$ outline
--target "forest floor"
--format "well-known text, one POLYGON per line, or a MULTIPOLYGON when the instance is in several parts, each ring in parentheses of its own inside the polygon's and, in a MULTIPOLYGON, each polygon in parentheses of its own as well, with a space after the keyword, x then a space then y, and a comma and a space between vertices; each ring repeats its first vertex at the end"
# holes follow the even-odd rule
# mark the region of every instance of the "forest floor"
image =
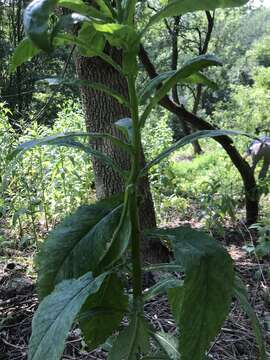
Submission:
MULTIPOLYGON (((23 360, 27 358, 27 346, 31 332, 31 321, 38 302, 35 286, 35 274, 32 267, 33 253, 7 249, 0 254, 0 360, 23 360)), ((235 262, 235 268, 247 286, 249 291, 250 301, 260 320, 264 333, 268 353, 270 359, 270 304, 269 259, 260 262, 242 249, 243 243, 243 234, 228 228, 222 240, 235 262)), ((224 324, 220 333, 213 343, 208 354, 208 359, 219 360, 252 360, 259 359, 255 341, 248 318, 241 310, 238 302, 234 300, 228 319, 224 324)), ((145 305, 146 316, 156 329, 162 330, 174 334, 176 329, 165 297, 161 296, 152 300, 145 305)), ((80 335, 80 330, 74 327, 68 337, 64 354, 62 359, 78 359, 82 360, 99 359, 107 359, 106 351, 99 349, 93 352, 88 352, 87 347, 80 335)))

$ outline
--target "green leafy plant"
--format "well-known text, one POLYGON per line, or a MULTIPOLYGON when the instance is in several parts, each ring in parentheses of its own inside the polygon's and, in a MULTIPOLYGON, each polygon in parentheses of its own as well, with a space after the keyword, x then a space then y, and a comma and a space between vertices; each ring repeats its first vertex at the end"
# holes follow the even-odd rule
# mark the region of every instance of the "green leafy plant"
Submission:
MULTIPOLYGON (((232 260, 224 248, 209 235, 187 228, 146 230, 144 234, 144 239, 162 239, 170 243, 176 260, 171 264, 160 264, 157 270, 180 269, 185 275, 184 281, 180 282, 176 279, 156 284, 147 291, 143 292, 142 275, 145 270, 141 263, 141 233, 138 214, 139 199, 138 192, 138 182, 150 169, 175 151, 197 139, 221 136, 225 134, 234 135, 238 132, 222 130, 202 131, 186 136, 156 156, 142 168, 140 159, 141 153, 141 133, 150 113, 164 96, 179 82, 191 81, 208 82, 201 71, 212 66, 220 66, 221 62, 211 55, 203 55, 190 60, 179 70, 149 83, 140 95, 136 89, 136 80, 138 68, 137 56, 140 44, 150 26, 168 16, 201 10, 242 5, 246 0, 210 1, 171 1, 160 11, 148 20, 147 25, 141 29, 136 29, 134 22, 137 1, 117 2, 116 8, 108 1, 99 0, 94 8, 79 0, 41 0, 30 3, 25 12, 25 29, 28 39, 16 50, 13 63, 18 64, 37 53, 37 49, 52 51, 55 46, 74 44, 83 55, 100 57, 111 65, 126 78, 128 85, 128 98, 124 98, 107 87, 76 80, 72 82, 81 86, 90 86, 111 95, 129 108, 132 117, 118 120, 115 125, 124 133, 125 141, 107 134, 76 132, 51 136, 23 143, 10 154, 10 159, 19 158, 28 150, 37 146, 51 145, 61 147, 71 147, 98 158, 119 173, 126 180, 125 194, 88 205, 82 206, 53 230, 41 248, 38 257, 38 286, 41 303, 33 318, 33 331, 30 341, 29 360, 58 360, 64 348, 65 339, 73 322, 77 320, 81 327, 86 341, 92 349, 105 342, 108 337, 116 332, 124 315, 128 317, 129 323, 114 339, 108 359, 113 360, 160 359, 201 360, 228 314, 235 286, 232 260), (144 316, 144 301, 165 291, 169 292, 168 297, 175 320, 181 331, 178 339, 161 332, 156 333, 144 316), (106 155, 78 140, 85 137, 96 138, 108 138, 128 153, 131 159, 131 168, 128 172, 121 169, 106 155), (122 50, 122 65, 117 64, 104 50, 105 42, 122 50), (77 12, 59 18, 58 22, 51 22, 50 18, 56 5, 77 12), (131 264, 132 291, 129 298, 124 289, 131 264), (76 36, 67 29, 74 24, 82 25, 76 36), (144 108, 139 112, 139 104, 145 104, 144 108), (150 347, 151 338, 156 346, 150 347)), ((266 359, 263 342, 258 332, 261 359, 266 359)))

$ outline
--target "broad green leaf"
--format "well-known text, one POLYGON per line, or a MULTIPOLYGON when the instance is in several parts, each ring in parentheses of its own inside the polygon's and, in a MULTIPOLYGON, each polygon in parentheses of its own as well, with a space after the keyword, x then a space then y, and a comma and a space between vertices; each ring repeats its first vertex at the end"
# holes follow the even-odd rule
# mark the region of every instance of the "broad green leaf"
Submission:
MULTIPOLYGON (((74 137, 79 136, 91 136, 94 138, 98 138, 107 137, 107 134, 99 134, 95 135, 95 133, 79 133, 69 133, 65 134, 60 134, 49 136, 39 139, 31 140, 21 144, 14 150, 8 155, 8 160, 10 161, 17 157, 17 158, 22 157, 25 152, 37 146, 44 146, 48 145, 57 146, 76 148, 85 152, 91 156, 96 157, 104 163, 111 167, 120 174, 125 175, 122 169, 119 168, 111 159, 111 158, 105 155, 101 152, 97 150, 93 149, 89 146, 75 140, 74 141, 74 137)), ((121 142, 120 140, 117 142, 121 142)))
MULTIPOLYGON (((166 80, 170 78, 174 75, 176 74, 176 70, 172 70, 174 71, 170 71, 159 74, 158 76, 150 80, 146 85, 139 96, 139 101, 140 105, 144 105, 158 87, 166 80)), ((202 73, 198 72, 191 75, 185 78, 181 79, 179 79, 178 83, 189 84, 200 84, 205 85, 213 89, 217 89, 218 88, 217 84, 209 79, 204 75, 202 73)))
POLYGON ((89 57, 95 56, 103 52, 105 45, 105 38, 103 34, 99 32, 96 31, 93 25, 94 24, 84 23, 80 30, 78 34, 77 40, 82 44, 78 46, 79 53, 84 56, 89 57))
POLYGON ((65 279, 76 278, 88 271, 94 271, 98 266, 101 259, 106 252, 111 240, 113 231, 117 227, 121 214, 121 198, 118 197, 98 202, 92 205, 80 207, 74 214, 69 216, 52 230, 46 240, 42 245, 37 257, 38 271, 38 288, 40 296, 43 297, 50 293, 56 284, 65 279))
POLYGON ((183 227, 182 228, 159 230, 153 231, 154 234, 170 241, 175 255, 175 262, 184 268, 186 275, 183 288, 183 297, 180 301, 178 311, 176 306, 172 307, 181 332, 179 348, 181 353, 181 360, 201 360, 214 337, 216 336, 229 312, 232 296, 234 276, 232 261, 228 253, 221 245, 208 235, 202 232, 183 227))
POLYGON ((166 291, 172 289, 170 288, 174 288, 179 287, 183 285, 183 281, 171 276, 157 282, 157 283, 147 290, 145 292, 143 296, 144 297, 144 301, 148 301, 154 297, 158 295, 166 293, 166 291))
POLYGON ((262 333, 262 329, 258 318, 254 310, 248 300, 248 293, 246 288, 241 279, 237 276, 235 277, 234 288, 234 294, 239 301, 241 306, 248 316, 250 320, 256 340, 258 345, 260 356, 260 360, 267 360, 268 358, 266 352, 264 341, 262 333))
POLYGON ((184 137, 178 141, 170 147, 161 153, 154 159, 147 164, 146 165, 142 171, 142 175, 146 173, 151 167, 157 164, 167 157, 175 151, 186 145, 191 143, 196 140, 204 138, 213 138, 221 136, 241 135, 246 137, 253 138, 250 135, 239 131, 227 130, 202 130, 193 133, 184 137))
POLYGON ((132 119, 130 118, 124 118, 115 122, 115 126, 121 130, 121 131, 125 136, 129 142, 131 142, 133 135, 133 130, 132 119))
POLYGON ((69 9, 80 14, 94 18, 98 20, 108 20, 108 15, 102 11, 100 11, 94 7, 85 3, 84 1, 80 0, 58 0, 58 5, 65 8, 69 9))
POLYGON ((116 99, 119 103, 126 106, 126 107, 130 107, 128 101, 124 96, 102 84, 88 81, 89 80, 72 79, 50 78, 49 78, 41 80, 48 82, 49 85, 64 85, 75 86, 88 87, 105 93, 116 99))
POLYGON ((45 51, 50 52, 52 49, 51 37, 49 31, 49 18, 51 13, 53 9, 57 4, 57 0, 40 0, 36 1, 32 1, 27 7, 24 12, 24 27, 26 34, 32 41, 35 46, 45 51))
POLYGON ((17 67, 21 65, 32 58, 36 55, 40 53, 41 50, 36 47, 35 46, 29 38, 24 38, 19 44, 16 48, 12 56, 10 64, 9 70, 11 73, 15 71, 17 67))
POLYGON ((184 64, 182 68, 175 72, 175 74, 168 78, 164 83, 157 91, 155 95, 151 100, 141 117, 141 126, 143 126, 151 111, 168 92, 180 81, 189 77, 195 73, 197 73, 205 68, 212 66, 221 66, 222 64, 215 56, 211 55, 200 55, 190 60, 185 64, 184 64))
POLYGON ((123 330, 120 333, 116 339, 110 352, 107 360, 137 360, 140 355, 148 353, 150 349, 148 324, 144 318, 136 314, 132 318, 129 325, 123 330))
POLYGON ((116 47, 120 47, 129 51, 131 46, 136 47, 138 47, 139 43, 139 38, 133 27, 128 25, 124 25, 116 23, 109 23, 103 24, 93 23, 94 28, 99 32, 104 33, 107 39, 111 45, 116 47))
POLYGON ((32 324, 32 333, 30 341, 28 359, 31 360, 59 360, 64 348, 66 338, 74 320, 89 295, 97 292, 108 274, 105 273, 94 279, 90 273, 88 273, 78 279, 66 280, 60 283, 55 289, 52 294, 46 297, 40 304, 34 316, 32 324))
POLYGON ((128 303, 128 296, 124 294, 121 281, 116 274, 110 274, 104 281, 101 287, 97 293, 89 297, 82 308, 79 315, 79 324, 86 342, 90 349, 94 349, 105 342, 108 337, 116 330, 127 309, 128 303))
POLYGON ((170 360, 180 360, 180 354, 178 350, 178 340, 172 335, 163 332, 152 333, 153 338, 157 341, 159 345, 162 349, 169 357, 170 360))
POLYGON ((227 8, 241 6, 247 3, 249 0, 192 0, 194 1, 188 0, 172 0, 167 2, 169 3, 154 15, 150 19, 148 23, 144 29, 143 28, 142 34, 144 34, 149 27, 159 21, 167 17, 182 15, 189 12, 193 12, 201 10, 214 10, 218 8, 227 8))

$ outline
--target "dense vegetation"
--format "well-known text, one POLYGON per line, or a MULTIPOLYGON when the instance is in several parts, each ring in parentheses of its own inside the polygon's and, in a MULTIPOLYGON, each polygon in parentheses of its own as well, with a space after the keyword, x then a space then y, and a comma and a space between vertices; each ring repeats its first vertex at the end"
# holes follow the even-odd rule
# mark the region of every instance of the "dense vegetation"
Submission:
MULTIPOLYGON (((38 290, 41 302, 34 319, 28 359, 60 359, 68 331, 74 321, 79 321, 89 348, 93 349, 107 341, 110 359, 172 359, 201 360, 228 314, 233 294, 238 298, 250 318, 258 345, 258 356, 265 360, 267 356, 259 322, 247 301, 247 294, 241 279, 235 275, 229 254, 218 242, 205 233, 178 225, 189 221, 214 236, 223 236, 228 226, 236 228, 246 222, 258 231, 258 244, 246 243, 244 248, 259 260, 270 255, 269 222, 269 172, 265 179, 258 179, 259 165, 254 174, 244 159, 246 149, 251 140, 248 136, 237 136, 241 131, 249 136, 270 135, 269 105, 270 83, 270 9, 251 4, 230 9, 231 2, 225 0, 221 10, 214 0, 198 6, 194 0, 185 8, 178 4, 155 24, 156 14, 162 14, 164 4, 127 1, 126 8, 120 1, 117 8, 108 1, 97 1, 97 9, 76 0, 58 0, 59 9, 54 1, 44 0, 35 8, 30 6, 24 29, 22 24, 24 1, 10 0, 0 5, 0 46, 3 54, 0 75, 0 176, 2 184, 0 202, 0 248, 5 257, 6 248, 37 251, 38 290), (91 87, 93 92, 89 95, 99 97, 102 92, 114 98, 130 112, 117 123, 118 131, 108 138, 130 156, 131 169, 120 169, 111 149, 109 155, 100 145, 101 131, 89 126, 86 93, 91 87), (148 239, 152 249, 160 239, 164 247, 174 254, 173 262, 152 266, 151 271, 165 271, 167 276, 143 292, 142 273, 150 270, 142 267, 140 249, 142 236, 148 239), (81 74, 76 56, 92 60, 99 56, 127 81, 126 91, 84 79, 75 79, 74 72, 81 74), (154 330, 143 315, 143 302, 166 292, 179 332, 174 336, 154 330), (137 200, 143 197, 138 186, 147 168, 158 228, 145 231, 137 200), (100 199, 99 168, 93 157, 103 161, 124 179, 122 187, 124 194, 100 199), (119 337, 108 337, 117 331, 124 316, 129 319, 128 326, 121 330, 119 337), (138 29, 147 29, 142 46, 134 22, 134 16, 138 29), (121 60, 114 53, 113 46, 122 49, 121 60), (141 161, 141 142, 144 150, 146 167, 141 161), (55 305, 59 306, 51 317, 46 315, 55 305), (41 325, 45 321, 53 331, 49 331, 41 325), (252 208, 259 204, 259 214, 252 208), (83 95, 80 99, 79 86, 83 95), (233 134, 233 147, 230 139, 233 134)), ((235 5, 243 5, 246 1, 235 1, 235 5)), ((106 118, 100 107, 99 116, 106 118)))

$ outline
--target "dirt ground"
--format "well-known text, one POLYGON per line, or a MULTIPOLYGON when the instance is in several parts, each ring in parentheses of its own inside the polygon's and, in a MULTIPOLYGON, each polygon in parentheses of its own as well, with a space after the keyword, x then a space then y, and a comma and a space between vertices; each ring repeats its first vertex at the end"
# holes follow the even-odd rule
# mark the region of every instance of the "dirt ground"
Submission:
MULTIPOLYGON (((22 360, 27 359, 27 346, 31 332, 31 321, 38 302, 35 290, 35 274, 28 260, 32 258, 32 253, 13 251, 6 252, 0 256, 0 360, 22 360)), ((238 234, 234 234, 225 239, 229 251, 235 262, 235 268, 248 287, 251 302, 260 320, 263 330, 268 353, 270 360, 270 305, 269 280, 270 274, 269 259, 261 261, 247 254, 242 248, 243 243, 237 238, 238 234)), ((254 337, 251 330, 248 318, 241 310, 238 302, 234 300, 229 317, 224 324, 220 333, 212 344, 208 354, 208 359, 221 360, 251 360, 259 359, 254 337)), ((175 333, 176 329, 165 297, 158 297, 146 304, 145 309, 146 316, 156 329, 175 333)), ((75 327, 70 333, 66 343, 66 347, 62 359, 79 359, 83 360, 98 359, 107 359, 107 352, 99 348, 96 352, 88 352, 86 345, 81 337, 79 329, 75 327)))

